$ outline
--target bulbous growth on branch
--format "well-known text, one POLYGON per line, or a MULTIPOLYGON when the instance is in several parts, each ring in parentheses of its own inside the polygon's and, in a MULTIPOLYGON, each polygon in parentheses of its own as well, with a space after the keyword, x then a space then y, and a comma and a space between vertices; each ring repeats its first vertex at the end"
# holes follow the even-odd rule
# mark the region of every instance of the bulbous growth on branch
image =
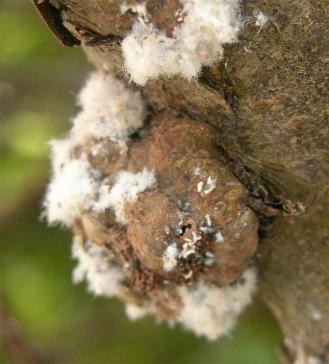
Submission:
POLYGON ((251 214, 246 207, 244 190, 228 171, 233 171, 248 190, 251 197, 250 204, 260 217, 260 243, 258 253, 260 295, 278 319, 284 334, 284 355, 289 363, 325 363, 329 361, 328 287, 328 132, 328 9, 321 0, 308 1, 164 0, 90 1, 52 0, 42 2, 53 24, 52 29, 63 42, 80 43, 93 64, 105 73, 110 70, 128 80, 144 85, 143 95, 150 106, 147 125, 141 130, 146 110, 139 95, 125 88, 112 77, 103 89, 95 118, 86 109, 82 117, 91 126, 83 142, 75 135, 74 148, 71 140, 53 142, 54 160, 54 179, 46 199, 47 214, 51 223, 59 221, 75 230, 74 254, 79 260, 75 280, 87 279, 90 289, 97 294, 120 295, 130 304, 126 310, 134 319, 147 312, 182 323, 199 334, 214 338, 232 325, 232 319, 247 301, 254 286, 254 273, 247 268, 243 274, 246 286, 229 283, 244 268, 253 249, 251 214), (214 146, 218 167, 204 166, 199 180, 195 177, 200 171, 198 164, 206 151, 206 161, 210 158, 209 147, 218 143, 229 167, 222 163, 214 146), (211 215, 206 212, 214 195, 228 208, 232 202, 233 208, 211 215), (169 133, 186 135, 195 142, 184 158, 178 149, 182 139, 169 133), (232 199, 221 183, 217 167, 225 169, 233 186, 232 199), (216 141, 207 143, 200 132, 206 123, 215 126, 216 141), (247 221, 246 230, 240 229, 243 218, 234 217, 234 208, 241 209, 247 221), (197 131, 200 135, 200 144, 188 129, 197 131), (157 130, 161 123, 167 124, 162 136, 157 130), (192 159, 195 167, 196 175, 190 173, 192 159), (182 220, 184 229, 174 233, 182 220), (232 265, 219 259, 228 256, 232 265), (67 30, 74 36, 73 40, 67 37, 67 30), (221 32, 219 19, 225 26, 221 32), (113 128, 106 123, 114 120, 113 128), (217 322, 213 327, 205 322, 217 322), (162 215, 156 212, 161 205, 162 215))
POLYGON ((139 95, 122 84, 110 75, 94 74, 89 80, 79 97, 82 110, 74 120, 71 133, 65 140, 54 142, 54 172, 45 201, 46 209, 50 222, 58 220, 72 228, 75 236, 74 245, 74 256, 80 261, 74 277, 77 282, 86 277, 90 290, 97 294, 121 296, 129 305, 128 313, 153 313, 163 319, 180 322, 197 333, 213 339, 231 329, 237 315, 250 300, 255 287, 255 271, 248 267, 257 246, 258 219, 247 206, 248 195, 246 190, 227 168, 220 156, 217 146, 220 135, 212 126, 186 118, 179 118, 168 115, 151 121, 141 129, 145 113, 143 102, 139 95), (204 310, 199 321, 191 323, 191 318, 204 310), (197 304, 199 294, 206 300, 203 304, 197 304), (202 326, 200 320, 207 320, 209 324, 202 326), (218 296, 221 302, 216 303, 218 296))

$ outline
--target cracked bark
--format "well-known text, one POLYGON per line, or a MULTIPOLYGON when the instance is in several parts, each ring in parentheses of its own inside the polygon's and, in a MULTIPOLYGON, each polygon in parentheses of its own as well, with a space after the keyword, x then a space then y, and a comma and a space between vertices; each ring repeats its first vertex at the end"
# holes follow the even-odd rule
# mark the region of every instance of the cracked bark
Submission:
MULTIPOLYGON (((219 131, 218 152, 225 160, 230 169, 247 188, 250 195, 250 206, 258 213, 260 220, 260 243, 257 256, 260 274, 259 293, 277 318, 282 328, 285 339, 282 352, 287 362, 310 363, 311 358, 316 358, 325 363, 329 363, 329 272, 328 267, 329 249, 328 198, 329 194, 328 121, 328 72, 329 0, 244 0, 243 15, 251 17, 253 10, 260 8, 270 19, 263 29, 257 28, 252 21, 241 30, 238 43, 227 46, 224 59, 217 65, 204 69, 197 82, 188 82, 178 77, 149 81, 142 91, 152 110, 152 117, 179 117, 184 116, 213 125, 219 131)), ((49 4, 60 13, 63 24, 80 42, 89 59, 96 67, 105 72, 112 68, 120 78, 124 78, 122 56, 118 44, 131 27, 135 15, 131 13, 120 14, 120 0, 95 0, 50 0, 49 4)), ((163 0, 159 11, 159 1, 149 1, 147 6, 152 20, 162 29, 169 32, 173 25, 170 16, 179 5, 177 0, 163 0)))

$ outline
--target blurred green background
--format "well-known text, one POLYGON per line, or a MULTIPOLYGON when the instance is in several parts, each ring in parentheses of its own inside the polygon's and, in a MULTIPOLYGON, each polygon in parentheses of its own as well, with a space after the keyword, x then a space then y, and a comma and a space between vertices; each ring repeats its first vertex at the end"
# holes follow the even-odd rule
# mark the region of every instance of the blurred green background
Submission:
POLYGON ((0 236, 0 364, 23 363, 97 364, 166 363, 277 364, 276 347, 281 339, 279 329, 270 314, 260 303, 256 303, 245 312, 232 335, 212 343, 195 337, 180 328, 170 329, 164 324, 158 324, 151 318, 132 323, 125 316, 123 306, 118 301, 92 297, 86 292, 84 286, 72 286, 71 273, 74 263, 70 257, 70 232, 49 228, 39 219, 42 199, 50 170, 49 166, 47 140, 61 136, 68 130, 70 117, 76 112, 75 96, 89 69, 84 56, 79 49, 65 49, 56 42, 41 22, 29 1, 15 0, 0 1, 0 236))

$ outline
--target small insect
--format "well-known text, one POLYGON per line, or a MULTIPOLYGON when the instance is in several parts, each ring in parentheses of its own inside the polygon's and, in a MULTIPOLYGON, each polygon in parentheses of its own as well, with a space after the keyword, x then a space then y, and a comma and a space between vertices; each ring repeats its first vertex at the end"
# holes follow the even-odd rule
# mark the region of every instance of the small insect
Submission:
POLYGON ((61 15, 61 9, 58 9, 49 2, 49 0, 32 0, 32 2, 41 17, 48 28, 55 37, 62 45, 72 47, 76 45, 80 45, 82 43, 78 39, 73 36, 67 28, 63 25, 61 15))

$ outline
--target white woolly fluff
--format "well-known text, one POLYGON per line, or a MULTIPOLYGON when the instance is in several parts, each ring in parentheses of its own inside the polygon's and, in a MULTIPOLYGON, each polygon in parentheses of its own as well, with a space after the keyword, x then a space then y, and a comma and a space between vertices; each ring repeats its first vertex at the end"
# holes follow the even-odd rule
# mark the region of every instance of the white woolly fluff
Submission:
POLYGON ((142 172, 134 173, 125 171, 121 171, 116 175, 115 183, 111 188, 106 185, 101 186, 99 193, 99 197, 94 207, 95 212, 99 212, 103 211, 107 208, 112 208, 115 213, 117 221, 122 224, 127 223, 124 214, 124 204, 127 202, 134 202, 138 199, 138 194, 155 185, 156 179, 153 171, 149 171, 145 167, 142 172))
POLYGON ((160 75, 172 75, 179 74, 189 79, 197 77, 203 65, 209 65, 215 63, 223 54, 223 44, 235 42, 241 23, 239 11, 240 0, 182 0, 183 9, 179 16, 182 20, 182 24, 176 26, 171 38, 154 27, 152 23, 145 21, 145 16, 139 16, 135 22, 132 31, 122 42, 122 48, 125 61, 125 66, 132 79, 140 85, 144 85, 147 80, 156 78, 160 75))
POLYGON ((86 210, 91 208, 96 212, 102 212, 108 208, 112 208, 115 213, 117 221, 122 224, 126 223, 124 215, 124 204, 127 202, 134 202, 138 199, 138 194, 149 188, 157 182, 153 171, 148 171, 146 168, 140 172, 136 173, 121 171, 116 176, 115 183, 111 188, 101 180, 101 176, 99 172, 91 167, 90 163, 82 157, 79 159, 72 159, 66 160, 67 145, 65 140, 63 141, 52 141, 53 149, 56 154, 53 159, 53 177, 51 182, 48 187, 47 193, 43 204, 45 209, 45 214, 50 224, 59 223, 69 226, 78 218, 82 210, 86 210))
POLYGON ((138 306, 133 304, 126 304, 125 309, 126 314, 130 320, 135 321, 142 318, 149 313, 149 309, 142 306, 138 306))
POLYGON ((259 10, 256 10, 253 12, 253 16, 255 20, 255 25, 261 28, 263 28, 269 20, 269 17, 259 10))
MULTIPOLYGON (((101 72, 93 72, 79 95, 79 104, 82 110, 73 121, 73 127, 69 136, 61 140, 55 140, 50 143, 52 150, 52 176, 43 205, 45 214, 50 224, 59 223, 70 226, 79 215, 82 210, 91 208, 100 188, 102 192, 107 188, 102 185, 100 173, 94 170, 83 153, 76 159, 72 156, 74 148, 82 146, 89 137, 96 139, 108 138, 117 143, 123 152, 130 134, 142 126, 145 115, 144 105, 139 94, 131 90, 111 75, 104 76, 101 72)), ((107 151, 102 144, 98 143, 92 149, 92 154, 105 155, 107 151)), ((119 203, 117 193, 120 188, 116 187, 111 196, 114 202, 113 206, 120 213, 119 203)), ((134 188, 142 188, 145 179, 149 181, 147 173, 142 172, 140 182, 136 182, 134 188)), ((134 190, 121 196, 121 206, 125 197, 130 198, 137 192, 134 190)), ((132 188, 131 183, 126 189, 132 188)), ((120 183, 126 182, 121 178, 120 183)), ((120 189, 122 194, 123 184, 120 189)), ((98 201, 101 206, 102 201, 98 201)))
POLYGON ((78 98, 78 103, 82 109, 80 113, 73 119, 73 124, 72 135, 82 144, 86 138, 91 136, 97 139, 104 138, 108 138, 115 142, 126 141, 131 134, 143 125, 143 121, 145 117, 145 109, 140 94, 129 89, 120 81, 110 74, 106 75, 99 72, 93 72, 88 79, 85 86, 81 91, 78 98))
MULTIPOLYGON (((199 336, 204 336, 210 340, 215 340, 220 336, 229 334, 236 322, 239 315, 250 302, 251 304, 252 296, 256 289, 256 284, 257 276, 254 268, 247 268, 237 283, 223 287, 219 287, 201 282, 197 282, 190 286, 181 286, 176 288, 176 292, 182 301, 182 307, 176 318, 170 321, 170 324, 180 323, 187 329, 192 331, 199 336)), ((154 314, 156 310, 153 305, 147 304, 141 307, 128 304, 126 307, 127 316, 132 320, 136 320, 141 318, 148 314, 154 314)))
POLYGON ((67 137, 67 138, 55 140, 50 140, 49 145, 51 149, 51 157, 52 167, 53 173, 60 173, 63 167, 67 162, 71 160, 72 148, 73 150, 72 142, 71 138, 67 137))
POLYGON ((48 187, 47 193, 43 204, 45 209, 45 213, 50 224, 61 223, 68 226, 72 224, 76 218, 78 218, 82 210, 90 207, 94 200, 98 185, 99 174, 96 170, 92 169, 89 163, 85 160, 69 160, 64 164, 60 164, 61 154, 65 154, 67 145, 64 143, 62 144, 63 150, 59 147, 61 142, 52 142, 56 150, 59 154, 54 158, 53 178, 48 187))
POLYGON ((177 259, 179 254, 179 251, 176 243, 173 243, 169 245, 164 252, 163 257, 163 264, 164 270, 168 272, 172 270, 176 267, 177 263, 177 259))
POLYGON ((119 295, 120 282, 123 278, 121 271, 116 267, 111 265, 109 261, 108 253, 106 249, 90 242, 84 244, 80 238, 76 237, 73 242, 72 251, 72 256, 79 262, 73 273, 73 279, 74 283, 79 283, 85 279, 88 286, 88 290, 96 295, 102 295, 110 297, 119 295))
POLYGON ((209 285, 202 282, 197 283, 191 287, 183 286, 178 288, 178 292, 183 304, 182 309, 177 318, 176 321, 180 323, 186 328, 193 331, 197 336, 204 336, 211 340, 216 340, 219 336, 228 334, 235 324, 237 317, 247 305, 251 302, 252 296, 256 287, 256 274, 254 268, 249 268, 244 273, 239 281, 235 284, 219 288, 213 285, 209 285))

